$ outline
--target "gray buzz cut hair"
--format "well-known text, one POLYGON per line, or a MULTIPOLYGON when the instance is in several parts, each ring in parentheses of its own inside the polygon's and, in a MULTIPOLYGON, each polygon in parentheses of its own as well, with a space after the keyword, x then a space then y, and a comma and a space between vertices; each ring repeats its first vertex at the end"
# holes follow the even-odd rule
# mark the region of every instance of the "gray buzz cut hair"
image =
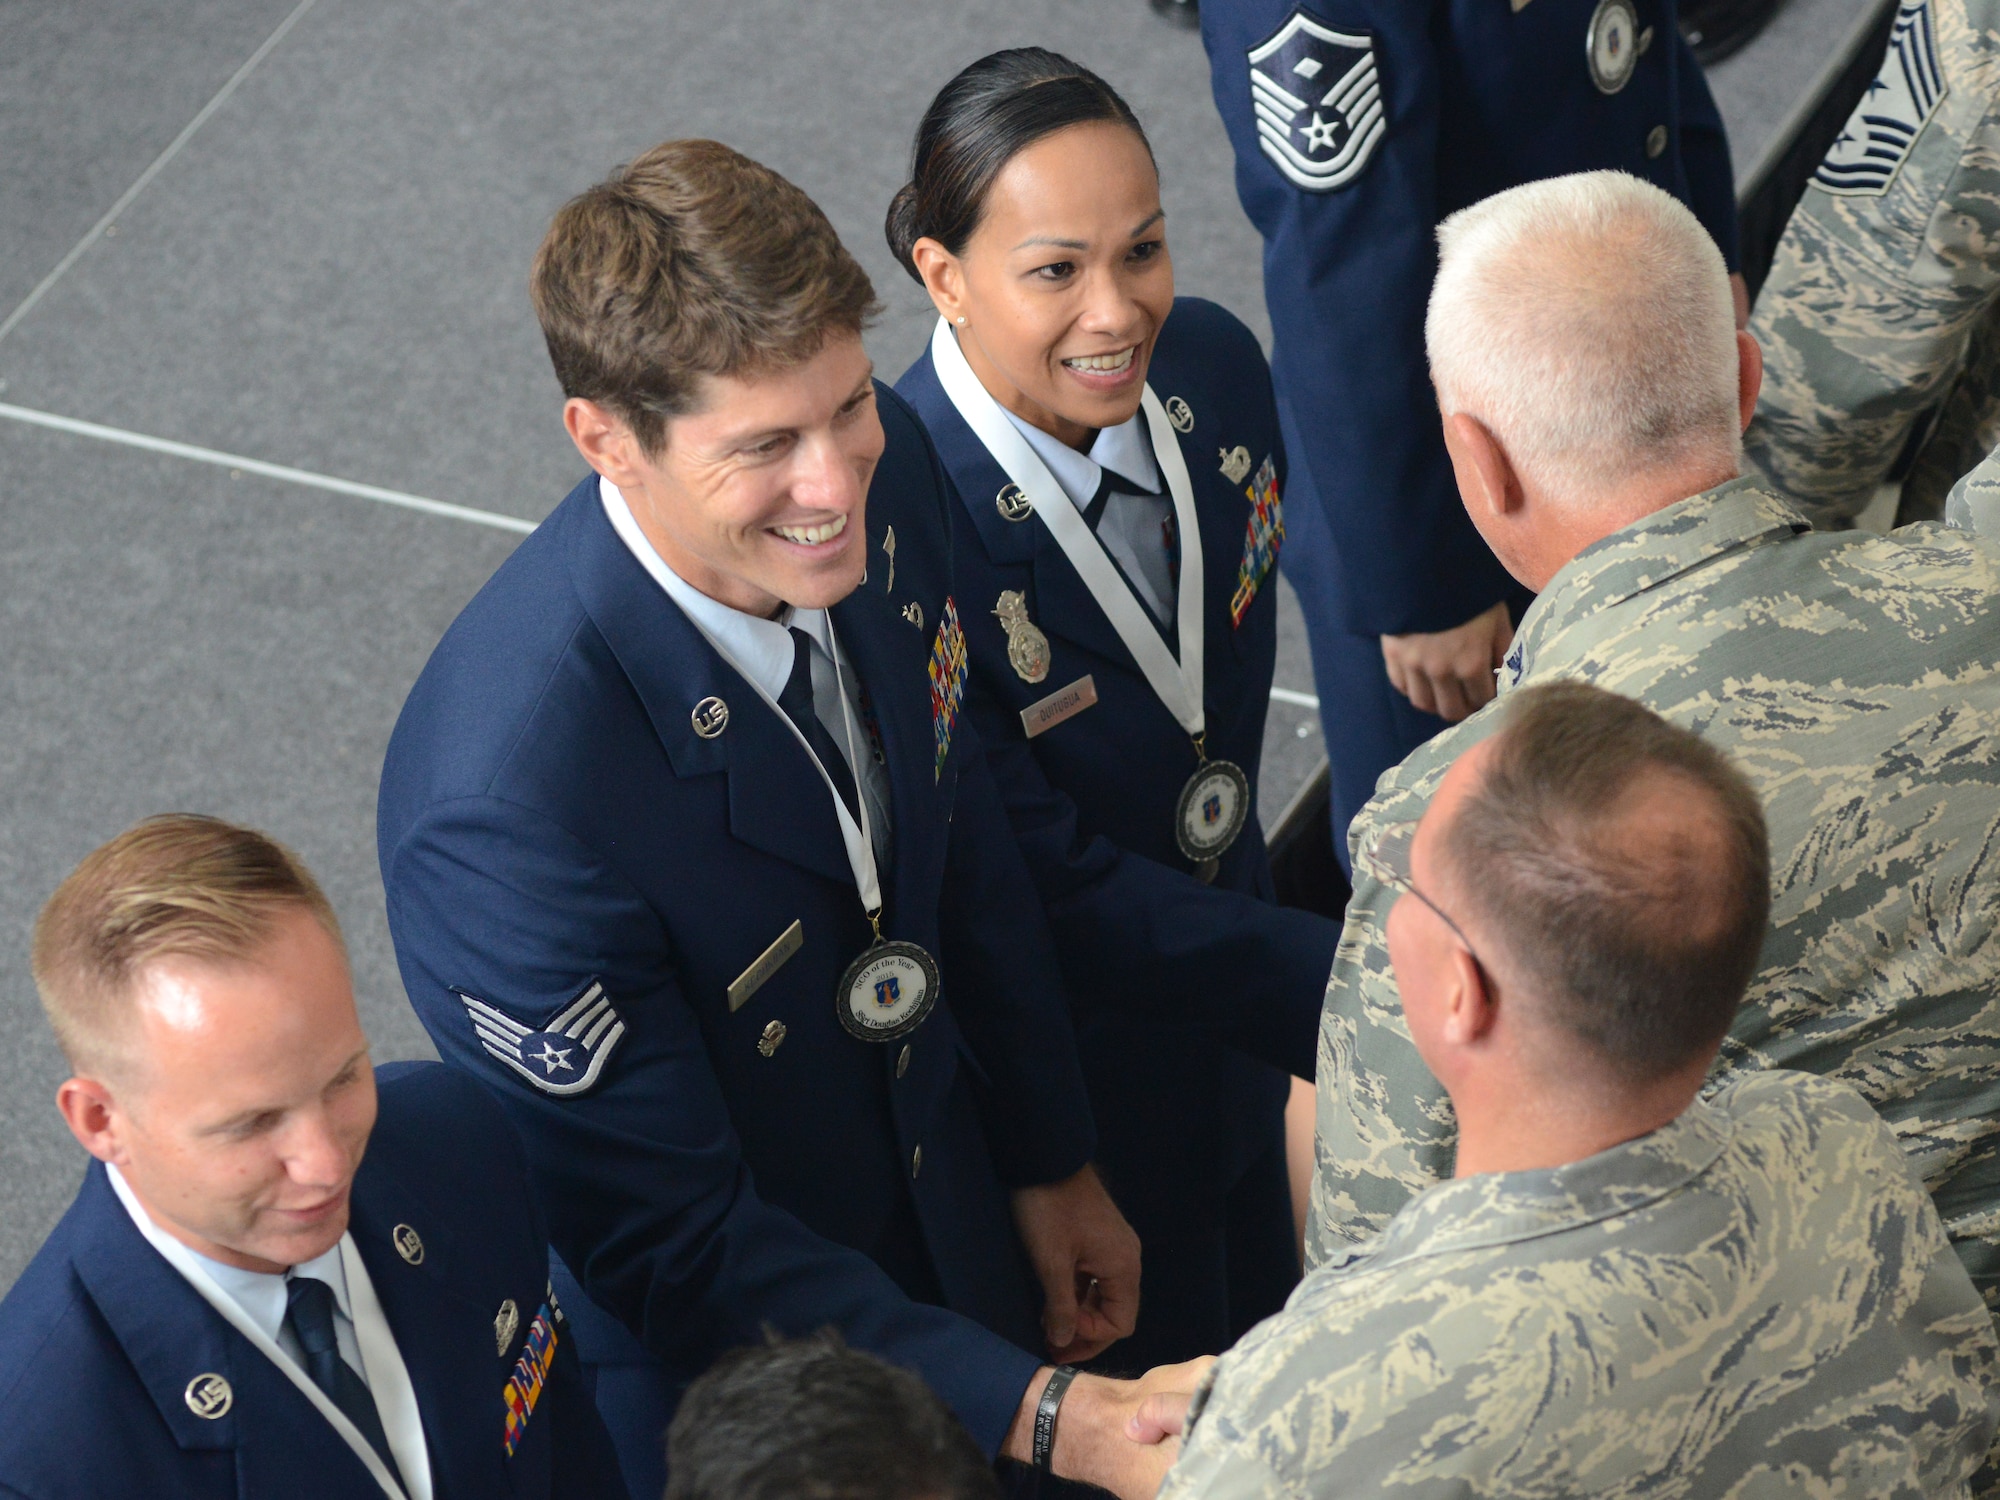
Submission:
POLYGON ((1598 171, 1536 181, 1499 193, 1448 217, 1437 228, 1441 257, 1426 320, 1427 351, 1442 413, 1472 415, 1494 433, 1521 474, 1559 504, 1581 507, 1640 473, 1701 459, 1736 470, 1741 456, 1734 312, 1726 265, 1715 242, 1687 207, 1662 190, 1622 172, 1598 171))

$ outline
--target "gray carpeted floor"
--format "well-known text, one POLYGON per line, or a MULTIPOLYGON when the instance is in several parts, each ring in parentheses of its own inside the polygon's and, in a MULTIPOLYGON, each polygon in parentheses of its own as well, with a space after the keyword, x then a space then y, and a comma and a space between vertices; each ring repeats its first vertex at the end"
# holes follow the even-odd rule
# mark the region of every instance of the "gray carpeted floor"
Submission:
MULTIPOLYGON (((889 308, 869 343, 884 374, 899 374, 926 334, 929 306, 889 259, 878 228, 922 104, 954 68, 995 46, 1037 41, 1071 52, 1117 82, 1149 125, 1162 166, 1180 288, 1225 302, 1264 333, 1257 240, 1238 212, 1198 40, 1155 19, 1139 0, 841 0, 810 8, 777 0, 603 0, 585 7, 510 0, 0 0, 0 402, 534 520, 579 474, 523 290, 527 260, 551 210, 618 160, 673 134, 713 134, 773 164, 815 195, 873 273, 889 308)), ((515 543, 510 533, 0 419, 0 819, 0 1021, 0 1288, 7 1287, 68 1200, 83 1162, 50 1103, 64 1069, 37 1013, 25 960, 28 924, 52 885, 88 849, 146 812, 209 810, 264 827, 299 848, 325 880, 348 929, 366 1023, 383 1059, 429 1052, 401 994, 387 940, 371 838, 378 757, 403 695, 443 626, 515 543)), ((1310 711, 1274 703, 1262 806, 1270 819, 1322 752, 1310 711)), ((1725 108, 1746 135, 1768 128, 1813 70, 1792 45, 1770 73, 1743 77, 1725 108)), ((1297 616, 1288 599, 1279 687, 1311 692, 1297 616)), ((1790 0, 1832 43, 1845 0, 1790 0)))

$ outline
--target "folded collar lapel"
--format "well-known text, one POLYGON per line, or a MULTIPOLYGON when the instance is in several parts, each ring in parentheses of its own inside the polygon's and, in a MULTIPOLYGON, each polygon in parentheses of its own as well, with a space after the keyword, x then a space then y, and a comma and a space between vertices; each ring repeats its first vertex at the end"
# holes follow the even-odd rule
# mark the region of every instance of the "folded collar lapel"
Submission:
POLYGON ((1035 554, 1037 528, 1030 518, 1007 520, 998 506, 999 495, 1012 488, 1011 480, 958 412, 938 381, 927 343, 924 355, 906 377, 904 395, 917 410, 960 499, 962 510, 989 557, 997 564, 1029 562, 1035 554))
POLYGON ((592 478, 589 491, 571 496, 570 567, 580 599, 637 693, 676 773, 682 779, 718 771, 728 773, 730 832, 744 843, 838 881, 853 882, 827 786, 788 724, 714 648, 626 547, 602 511, 592 478), (726 721, 716 734, 698 732, 695 715, 712 698, 726 706, 726 721))

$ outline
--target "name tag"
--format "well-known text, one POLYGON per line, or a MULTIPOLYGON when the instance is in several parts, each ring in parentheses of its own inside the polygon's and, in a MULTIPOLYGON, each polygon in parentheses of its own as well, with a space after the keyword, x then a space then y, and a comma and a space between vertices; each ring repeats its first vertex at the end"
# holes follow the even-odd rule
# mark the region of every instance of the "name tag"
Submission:
POLYGON ((732 1013, 740 1009, 769 978, 803 946, 802 920, 797 919, 740 975, 727 987, 728 1007, 732 1013))
POLYGON ((1022 710, 1020 716, 1026 736, 1031 739, 1098 703, 1093 677, 1086 675, 1022 710))

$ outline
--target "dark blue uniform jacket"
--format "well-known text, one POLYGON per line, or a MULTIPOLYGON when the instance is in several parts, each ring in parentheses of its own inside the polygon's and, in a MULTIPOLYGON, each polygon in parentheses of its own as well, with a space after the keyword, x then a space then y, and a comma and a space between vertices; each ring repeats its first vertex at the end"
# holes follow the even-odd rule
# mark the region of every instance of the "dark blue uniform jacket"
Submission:
MULTIPOLYGON (((1005 519, 994 502, 1009 479, 949 401, 926 352, 897 385, 931 432, 956 494, 955 570, 973 666, 968 702, 1056 936, 1069 987, 1079 1007, 1128 1006, 1202 1027, 1299 1076, 1312 1078, 1321 1006, 1339 928, 1321 916, 1277 907, 1263 834, 1254 814, 1205 887, 1175 843, 1175 801, 1198 763, 1189 736, 1156 694, 1045 524, 1005 519), (1025 593, 1031 618, 1050 640, 1052 661, 1044 682, 1026 683, 1008 664, 1006 632, 993 607, 1005 589, 1025 593), (1085 675, 1093 677, 1098 703, 1031 740, 1025 735, 1019 711, 1085 675)), ((1208 755, 1240 764, 1256 784, 1276 651, 1277 577, 1274 568, 1259 580, 1239 624, 1230 608, 1251 543, 1249 483, 1268 458, 1282 495, 1285 468, 1266 364, 1252 334, 1228 312, 1203 300, 1180 298, 1157 340, 1148 381, 1162 401, 1185 400, 1194 423, 1179 439, 1194 487, 1207 579, 1204 704, 1208 755), (1251 478, 1232 482, 1221 470, 1222 459, 1240 446, 1250 455, 1251 478)))
MULTIPOLYGON (((1638 57, 1621 89, 1607 95, 1593 80, 1585 40, 1598 0, 1310 0, 1205 0, 1200 11, 1215 98, 1234 145, 1240 201, 1266 241, 1265 280, 1278 396, 1290 406, 1305 451, 1291 455, 1325 505, 1341 567, 1347 629, 1372 636, 1457 626, 1507 594, 1511 584, 1464 514, 1445 450, 1425 357, 1424 317, 1437 257, 1432 232, 1441 218, 1486 196, 1530 180, 1594 169, 1623 169, 1687 201, 1734 267, 1736 238, 1732 177, 1724 130, 1702 73, 1679 33, 1674 0, 1636 0, 1638 57), (1364 163, 1350 177, 1295 182, 1263 148, 1250 57, 1298 16, 1367 47, 1330 46, 1297 34, 1258 70, 1310 106, 1369 49, 1381 108, 1381 135, 1347 160, 1364 163)), ((1353 95, 1353 118, 1311 107, 1296 114, 1266 87, 1263 119, 1314 170, 1333 169, 1357 125, 1364 141, 1372 132, 1366 87, 1353 95)))
POLYGON ((835 1324, 852 1343, 922 1373, 990 1452, 996 1450, 1037 1362, 1039 1300, 1011 1224, 1008 1189, 1063 1179, 1089 1162, 1096 1144, 1055 956, 981 749, 950 688, 949 563, 943 478, 918 422, 890 391, 877 387, 887 446, 866 504, 869 579, 831 614, 869 696, 892 787, 894 858, 885 873, 884 934, 921 943, 942 965, 940 1005, 904 1047, 855 1040, 836 1019, 835 982, 871 938, 825 784, 786 724, 708 644, 613 532, 592 475, 520 546, 449 629, 407 701, 384 764, 377 830, 392 931, 409 994, 442 1055, 496 1088, 527 1145, 559 1254, 599 1303, 685 1383, 730 1346, 835 1324), (564 1057, 566 1093, 548 1092, 539 1064, 504 1057, 521 1031, 549 1026, 564 1057), (802 945, 736 1010, 728 986, 797 921, 802 945), (727 726, 704 738, 691 716, 711 696, 727 703, 727 726), (892 524, 898 536, 892 589, 881 541, 892 524))
MULTIPOLYGON (((354 1500, 383 1492, 347 1443, 286 1375, 224 1319, 139 1233, 100 1164, 93 1162, 74 1203, 0 1306, 0 1342, 14 1354, 0 1385, 0 1494, 44 1500, 171 1496, 203 1500, 354 1500), (197 1377, 213 1374, 229 1382, 227 1410, 206 1419, 192 1411, 186 1394, 197 1377)), ((581 1383, 571 1329, 559 1322, 553 1366, 513 1456, 507 1457, 505 1388, 548 1296, 548 1250, 518 1143, 491 1098, 437 1064, 393 1064, 378 1070, 379 1118, 353 1186, 350 1229, 414 1385, 438 1500, 486 1500, 490 1497, 621 1497, 626 1493, 607 1432, 581 1383), (505 1351, 496 1350, 496 1313, 507 1298, 518 1308, 518 1327, 505 1351), (393 1230, 413 1227, 423 1243, 421 1262, 412 1266, 392 1247, 393 1230)))

